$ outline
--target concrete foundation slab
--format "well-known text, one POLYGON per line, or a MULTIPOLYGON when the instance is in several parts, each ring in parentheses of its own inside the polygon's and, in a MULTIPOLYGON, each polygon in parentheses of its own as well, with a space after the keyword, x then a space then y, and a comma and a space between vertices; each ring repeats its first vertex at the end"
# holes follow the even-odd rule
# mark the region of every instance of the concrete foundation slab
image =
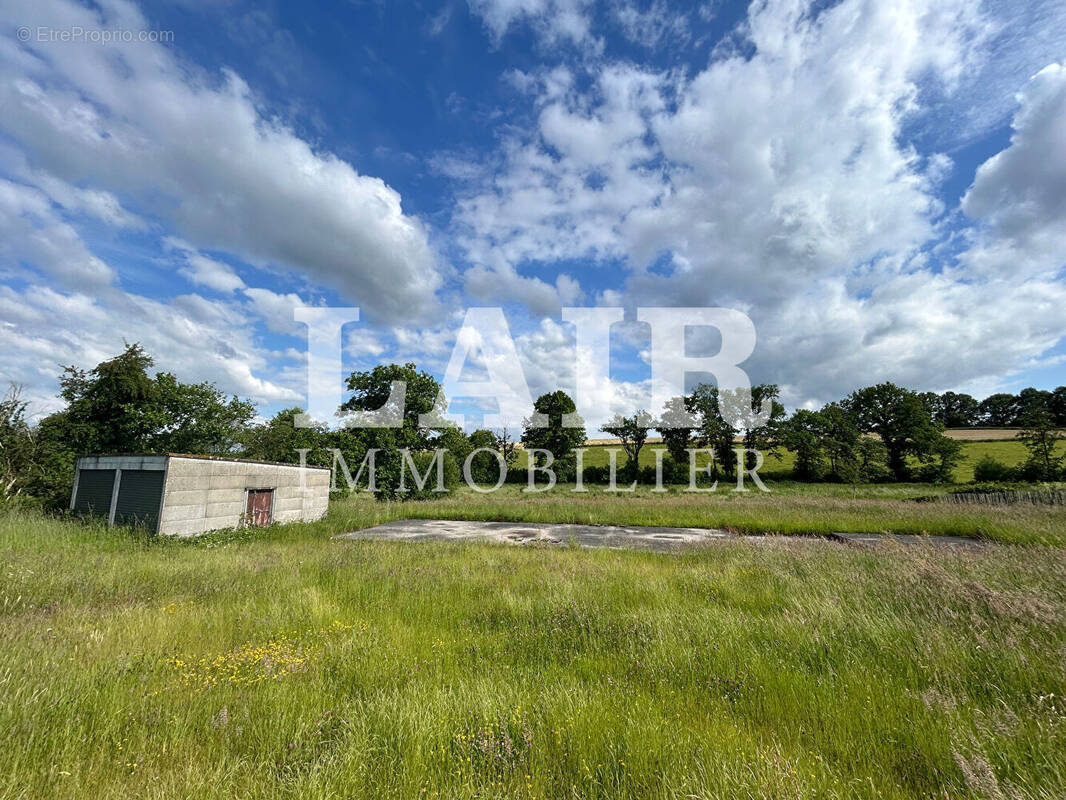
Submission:
MULTIPOLYGON (((742 540, 758 544, 798 537, 764 536, 742 536, 719 529, 531 523, 438 520, 412 519, 391 522, 362 530, 340 534, 334 538, 349 539, 409 541, 430 540, 471 541, 485 541, 516 545, 565 547, 573 543, 582 547, 624 548, 660 552, 676 552, 721 542, 742 540)), ((877 545, 913 545, 983 547, 983 542, 957 537, 890 536, 881 534, 832 534, 828 539, 862 546, 877 545)))

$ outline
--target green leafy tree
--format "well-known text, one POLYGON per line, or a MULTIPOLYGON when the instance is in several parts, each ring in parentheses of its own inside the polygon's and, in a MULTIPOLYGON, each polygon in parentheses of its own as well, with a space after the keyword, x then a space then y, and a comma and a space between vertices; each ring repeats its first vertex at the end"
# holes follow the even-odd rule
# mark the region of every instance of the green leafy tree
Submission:
POLYGON ((937 432, 930 434, 930 440, 921 448, 919 459, 922 464, 918 472, 919 480, 935 483, 953 483, 955 469, 961 457, 962 449, 961 443, 937 432))
MULTIPOLYGON (((497 458, 489 452, 479 452, 471 459, 471 475, 474 481, 480 485, 487 484, 491 485, 495 484, 499 476, 500 467, 497 458)), ((498 439, 496 434, 489 430, 481 429, 472 432, 469 437, 471 452, 485 448, 500 452, 498 439)), ((504 454, 504 462, 509 469, 512 464, 508 463, 504 454)))
POLYGON ((750 391, 732 390, 719 390, 719 407, 729 409, 738 429, 745 451, 746 469, 754 469, 757 457, 755 451, 760 451, 765 456, 778 456, 778 446, 780 442, 780 428, 785 416, 785 408, 778 402, 779 390, 775 384, 761 384, 751 387, 750 391))
POLYGON ((938 396, 934 404, 934 419, 945 427, 954 428, 973 427, 979 423, 979 402, 969 394, 948 391, 938 396))
POLYGON ((573 450, 583 445, 587 438, 584 426, 572 427, 563 427, 562 422, 563 415, 576 413, 576 404, 564 391, 558 390, 538 397, 534 404, 534 413, 546 416, 547 426, 534 426, 532 418, 526 420, 521 440, 527 450, 535 448, 549 451, 554 458, 553 467, 560 480, 571 480, 575 474, 576 466, 573 450))
POLYGON ((0 506, 14 499, 25 491, 34 449, 33 436, 25 415, 27 404, 21 397, 21 387, 12 384, 7 394, 0 400, 0 506))
POLYGON ((158 399, 158 387, 147 372, 154 362, 139 344, 127 345, 123 353, 86 371, 73 366, 66 366, 60 379, 60 395, 67 403, 62 417, 70 445, 76 452, 93 453, 143 452, 148 449, 150 436, 162 428, 163 416, 158 399))
POLYGON ((234 396, 228 398, 211 383, 186 384, 179 382, 171 373, 158 373, 154 381, 153 398, 158 407, 154 417, 160 427, 146 436, 147 448, 152 451, 221 455, 234 452, 244 438, 245 430, 255 416, 255 404, 234 396))
POLYGON ((687 468, 688 462, 688 456, 686 451, 690 446, 695 426, 689 423, 692 417, 692 411, 689 398, 682 396, 676 396, 667 401, 664 407, 657 426, 659 432, 670 457, 676 468, 687 468))
POLYGON ((929 409, 917 393, 888 382, 856 391, 847 399, 847 408, 854 416, 861 432, 875 433, 881 440, 886 450, 889 469, 896 480, 904 480, 908 477, 907 456, 914 456, 921 459, 931 456, 941 437, 941 429, 933 419, 929 409))
POLYGON ((418 370, 415 364, 410 362, 402 365, 395 364, 379 365, 368 371, 352 372, 345 384, 352 395, 341 407, 341 413, 356 415, 384 408, 389 401, 393 382, 403 382, 406 387, 402 411, 402 427, 390 429, 398 433, 395 437, 398 446, 414 449, 429 449, 430 429, 419 422, 421 414, 439 418, 447 408, 439 382, 429 372, 418 370))
POLYGON ((858 483, 872 478, 863 469, 864 459, 870 455, 862 452, 863 437, 852 414, 839 403, 830 403, 821 409, 819 413, 822 426, 822 442, 828 466, 828 477, 832 480, 844 483, 858 483))
POLYGON ((332 454, 329 449, 334 445, 334 437, 323 422, 307 427, 296 427, 295 418, 305 412, 297 407, 281 410, 265 423, 247 428, 244 435, 244 457, 260 460, 287 463, 300 463, 300 450, 306 450, 306 464, 329 467, 332 463, 332 454))
POLYGON ((67 403, 66 408, 51 419, 51 426, 60 430, 73 451, 83 453, 160 452, 184 452, 219 455, 233 452, 243 437, 244 429, 254 416, 254 405, 250 402, 226 396, 210 383, 182 384, 171 373, 158 373, 153 377, 147 372, 154 362, 139 344, 127 345, 123 353, 86 371, 71 366, 65 368, 60 380, 62 397, 67 403))
POLYGON ((1066 427, 1066 386, 1060 386, 1054 389, 1048 402, 1048 411, 1051 414, 1055 424, 1061 427, 1066 427))
POLYGON ((252 403, 233 397, 227 398, 210 383, 184 384, 168 373, 148 374, 154 359, 138 344, 131 344, 119 355, 87 370, 66 366, 60 378, 60 395, 66 404, 63 409, 44 418, 32 431, 32 459, 24 469, 27 490, 55 508, 66 505, 72 483, 75 455, 91 453, 155 452, 177 451, 219 455, 235 452, 255 411, 252 403))
MULTIPOLYGON (((386 406, 389 400, 393 382, 402 381, 406 386, 403 410, 392 409, 403 416, 400 428, 345 427, 335 433, 335 441, 353 475, 370 450, 374 450, 377 497, 381 499, 411 499, 433 496, 429 484, 423 493, 410 489, 410 470, 406 467, 401 450, 408 449, 420 469, 429 464, 440 437, 432 437, 430 428, 421 424, 418 418, 423 414, 440 418, 446 407, 440 383, 427 372, 418 370, 414 363, 379 365, 368 371, 352 372, 346 384, 352 395, 341 407, 341 412, 358 418, 361 413, 375 411, 386 406), (401 477, 406 471, 408 492, 401 493, 401 477)), ((457 476, 455 457, 445 454, 445 462, 449 476, 457 476)))
POLYGON ((503 455, 507 468, 511 469, 517 461, 518 457, 517 447, 518 443, 512 436, 508 428, 504 427, 495 433, 496 439, 496 449, 503 455))
POLYGON ((1049 391, 1036 389, 1032 387, 1027 387, 1019 392, 1017 396, 1017 413, 1014 425, 1026 425, 1029 420, 1039 415, 1049 411, 1049 406, 1053 399, 1053 393, 1049 391))
POLYGON ((781 428, 781 435, 784 445, 795 454, 793 475, 796 479, 804 481, 815 481, 822 478, 826 471, 826 463, 824 443, 825 437, 825 421, 820 412, 802 409, 795 412, 781 428))
POLYGON ((1028 458, 1022 469, 1022 474, 1029 479, 1043 481, 1054 481, 1062 476, 1064 455, 1056 452, 1063 437, 1055 422, 1054 418, 1047 408, 1035 404, 1022 420, 1024 427, 1017 435, 1028 451, 1028 458))
POLYGON ((979 403, 979 417, 982 424, 991 426, 1002 427, 1012 426, 1016 424, 1019 409, 1017 396, 1007 393, 997 393, 987 397, 979 403))
POLYGON ((630 417, 617 416, 602 427, 603 431, 619 439, 627 458, 627 472, 630 480, 635 479, 639 473, 639 455, 645 444, 650 430, 654 427, 654 422, 646 411, 640 410, 630 417))
POLYGON ((687 400, 688 407, 698 418, 699 424, 694 434, 694 443, 699 447, 713 449, 714 455, 711 465, 712 475, 715 479, 723 472, 729 477, 735 474, 737 458, 735 450, 738 432, 722 415, 719 391, 717 387, 707 384, 699 384, 687 400))
POLYGON ((457 462, 461 465, 468 455, 475 449, 470 438, 460 429, 456 427, 446 428, 440 432, 435 442, 435 446, 447 450, 457 462))

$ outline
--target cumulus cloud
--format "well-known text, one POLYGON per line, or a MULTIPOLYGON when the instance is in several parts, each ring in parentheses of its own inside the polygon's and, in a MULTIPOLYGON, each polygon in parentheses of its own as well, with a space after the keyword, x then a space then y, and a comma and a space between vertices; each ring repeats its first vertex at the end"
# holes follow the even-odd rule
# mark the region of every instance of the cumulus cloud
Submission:
POLYGON ((1005 269, 1035 273, 1062 268, 1066 263, 1066 100, 1066 63, 1048 66, 1035 75, 1018 95, 1019 108, 1013 117, 1011 145, 979 166, 973 183, 962 200, 962 210, 980 223, 977 244, 968 254, 968 264, 983 272, 1005 269))
POLYGON ((847 0, 816 11, 812 4, 771 0, 752 5, 732 48, 719 49, 707 68, 694 75, 649 72, 624 63, 597 64, 590 89, 559 68, 542 74, 533 90, 538 113, 536 130, 505 141, 500 169, 463 197, 457 216, 475 280, 485 283, 495 274, 497 288, 536 312, 545 305, 523 283, 529 271, 546 262, 583 258, 625 287, 624 296, 608 289, 612 305, 724 305, 744 310, 756 320, 760 343, 750 364, 754 378, 782 383, 791 403, 832 399, 861 384, 891 378, 922 387, 945 388, 1008 372, 1057 343, 1063 329, 1053 310, 1062 293, 1060 285, 1027 271, 973 273, 980 247, 985 255, 1014 237, 1026 237, 1028 265, 1043 269, 1063 266, 1062 251, 1047 252, 1055 232, 1062 229, 1063 198, 1061 165, 1063 104, 1060 67, 1044 71, 1025 92, 1010 149, 983 167, 963 206, 965 213, 982 221, 984 233, 961 232, 959 259, 933 245, 949 241, 956 220, 938 197, 938 188, 954 165, 941 152, 920 153, 905 135, 928 112, 929 98, 951 98, 977 66, 997 25, 969 2, 923 2, 891 6, 847 0))
MULTIPOLYGON (((435 293, 442 281, 423 224, 403 211, 399 194, 378 178, 364 175, 331 153, 319 151, 261 110, 246 82, 230 71, 218 79, 181 64, 166 47, 151 42, 31 42, 22 46, 7 38, 0 50, 0 130, 20 144, 33 167, 73 184, 87 182, 119 197, 130 197, 170 223, 196 248, 226 252, 254 265, 288 268, 335 288, 364 308, 367 316, 393 321, 435 311, 435 293)), ((73 28, 143 30, 149 27, 134 5, 116 0, 92 8, 57 0, 9 3, 7 16, 58 30, 73 28)))
POLYGON ((71 364, 86 368, 117 354, 124 342, 139 342, 157 359, 156 369, 172 371, 185 381, 213 380, 221 389, 265 403, 300 402, 302 387, 294 374, 284 384, 275 378, 285 363, 273 361, 259 346, 252 318, 229 305, 192 294, 165 302, 111 288, 91 295, 34 285, 21 290, 0 286, 0 372, 7 380, 25 385, 35 413, 45 413, 59 408, 55 395, 61 365, 71 364), (268 372, 272 378, 259 377, 268 372))

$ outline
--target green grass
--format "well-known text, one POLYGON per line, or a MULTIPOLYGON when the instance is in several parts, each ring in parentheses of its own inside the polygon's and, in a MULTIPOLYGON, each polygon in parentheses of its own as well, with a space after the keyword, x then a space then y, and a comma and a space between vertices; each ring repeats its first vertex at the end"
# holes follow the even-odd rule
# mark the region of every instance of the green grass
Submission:
MULTIPOLYGON (((213 535, 193 544, 138 538, 121 531, 50 520, 26 512, 0 515, 0 797, 601 798, 868 797, 1062 797, 1066 792, 1066 550, 1002 545, 965 553, 913 549, 878 553, 809 539, 724 544, 686 555, 429 543, 331 541, 329 533, 421 509, 358 500, 342 503, 321 523, 213 535)), ((846 499, 837 488, 815 497, 825 503, 846 499)), ((554 506, 531 505, 536 514, 560 513, 554 506)), ((790 489, 778 501, 804 496, 790 489)))
POLYGON ((509 484, 493 494, 476 494, 466 487, 425 502, 383 503, 363 494, 334 503, 333 521, 348 530, 401 518, 457 519, 724 528, 744 533, 825 534, 840 531, 966 536, 1010 543, 1066 544, 1066 507, 1022 504, 1009 506, 958 505, 946 502, 917 502, 913 499, 945 493, 949 487, 909 484, 861 486, 815 485, 779 481, 768 484, 770 494, 752 491, 740 495, 723 484, 714 494, 692 494, 673 486, 663 495, 641 486, 633 493, 606 493, 603 487, 587 486, 587 493, 575 494, 570 486, 557 486, 549 492, 530 494, 522 491, 522 485, 509 484))

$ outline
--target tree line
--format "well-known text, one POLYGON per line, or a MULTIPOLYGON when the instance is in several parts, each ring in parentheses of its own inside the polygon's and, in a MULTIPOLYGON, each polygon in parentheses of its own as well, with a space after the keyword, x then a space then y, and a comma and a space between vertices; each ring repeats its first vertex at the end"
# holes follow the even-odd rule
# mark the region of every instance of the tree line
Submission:
MULTIPOLYGON (((586 428, 562 426, 563 415, 576 414, 575 402, 563 391, 548 392, 536 399, 533 410, 549 419, 546 428, 526 424, 521 432, 478 430, 469 435, 458 429, 433 430, 418 425, 419 416, 444 412, 440 382, 414 364, 388 364, 349 374, 345 385, 351 394, 340 410, 347 414, 377 410, 387 401, 392 381, 406 381, 407 393, 402 426, 394 428, 296 427, 293 420, 302 409, 289 407, 268 420, 256 420, 254 403, 221 393, 211 382, 183 383, 167 372, 150 373, 155 361, 136 343, 90 370, 65 367, 59 381, 64 408, 31 424, 20 392, 14 387, 0 402, 0 501, 23 496, 54 508, 67 505, 77 455, 91 453, 179 452, 297 463, 302 450, 309 465, 334 466, 338 453, 346 465, 359 466, 373 449, 379 497, 398 497, 405 448, 420 466, 428 468, 438 448, 447 451, 442 461, 446 485, 457 485, 468 456, 470 477, 480 485, 495 485, 501 462, 512 468, 518 460, 518 444, 536 452, 535 466, 550 460, 559 481, 573 481, 577 467, 575 450, 586 443, 586 428)), ((968 395, 920 393, 886 383, 859 390, 818 410, 800 409, 787 417, 776 386, 767 383, 751 389, 752 420, 765 409, 765 418, 735 427, 721 411, 737 398, 706 383, 668 402, 656 417, 646 412, 613 419, 602 429, 620 440, 626 459, 617 472, 628 480, 655 483, 654 467, 640 467, 640 454, 653 430, 662 434, 664 481, 688 484, 695 450, 705 450, 706 481, 735 476, 742 457, 747 470, 787 449, 795 454, 793 477, 804 481, 877 482, 890 480, 951 481, 961 445, 943 434, 945 429, 971 423, 1019 425, 1030 457, 1019 471, 988 461, 978 465, 980 477, 989 480, 1055 480, 1062 477, 1062 457, 1058 455, 1059 429, 1065 425, 1066 386, 1050 392, 1027 388, 1017 395, 997 394, 978 402, 968 395)), ((582 471, 585 482, 609 481, 607 467, 589 466, 582 471)), ((525 473, 512 470, 510 480, 525 480, 525 473)))

